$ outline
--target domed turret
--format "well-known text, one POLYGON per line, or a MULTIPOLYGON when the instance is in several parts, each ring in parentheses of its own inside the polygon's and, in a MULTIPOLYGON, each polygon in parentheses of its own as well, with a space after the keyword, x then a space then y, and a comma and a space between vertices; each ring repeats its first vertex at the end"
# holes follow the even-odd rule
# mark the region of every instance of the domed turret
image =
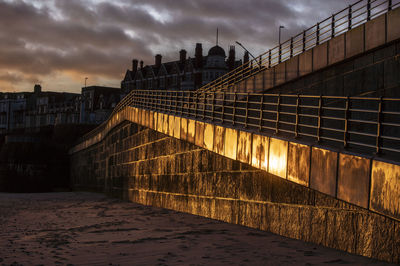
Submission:
POLYGON ((225 58, 226 57, 224 49, 217 45, 213 47, 209 50, 208 55, 209 56, 221 56, 225 58))

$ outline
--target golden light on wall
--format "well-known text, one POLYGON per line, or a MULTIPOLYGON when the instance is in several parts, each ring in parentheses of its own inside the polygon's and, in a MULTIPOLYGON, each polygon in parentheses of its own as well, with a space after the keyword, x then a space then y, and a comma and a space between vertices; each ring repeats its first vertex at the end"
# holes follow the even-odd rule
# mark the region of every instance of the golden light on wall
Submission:
POLYGON ((269 163, 268 172, 275 175, 282 177, 282 178, 286 178, 287 160, 288 142, 286 141, 281 140, 273 138, 270 139, 269 159, 269 163))

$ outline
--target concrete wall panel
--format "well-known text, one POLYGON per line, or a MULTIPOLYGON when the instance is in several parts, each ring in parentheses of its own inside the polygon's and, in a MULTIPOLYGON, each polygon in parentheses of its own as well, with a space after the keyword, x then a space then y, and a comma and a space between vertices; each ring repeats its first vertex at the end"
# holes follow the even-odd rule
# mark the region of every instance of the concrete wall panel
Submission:
POLYGON ((378 212, 391 216, 395 218, 400 219, 400 166, 388 163, 373 160, 372 166, 371 183, 370 208, 378 212))
POLYGON ((204 138, 203 147, 208 150, 213 151, 214 137, 214 125, 206 123, 205 122, 204 134, 204 138))
POLYGON ((313 58, 312 49, 308 50, 299 55, 299 74, 300 76, 305 75, 312 72, 313 62, 313 58))
POLYGON ((239 132, 238 146, 237 155, 237 159, 242 162, 249 164, 251 164, 252 158, 251 147, 252 149, 252 134, 248 132, 242 131, 239 132))
POLYGON ((310 161, 311 150, 310 146, 301 144, 293 143, 289 143, 288 164, 288 179, 294 182, 305 186, 309 186, 310 161))
POLYGON ((346 43, 346 58, 349 58, 355 55, 360 54, 364 52, 364 25, 355 28, 345 33, 346 43))
POLYGON ((386 39, 386 34, 385 30, 386 24, 385 14, 371 20, 367 22, 365 25, 365 47, 366 51, 377 47, 385 43, 386 39))
POLYGON ((286 66, 286 80, 289 81, 298 77, 299 69, 299 56, 296 56, 290 59, 285 62, 286 66))
POLYGON ((157 113, 157 131, 162 132, 163 132, 163 123, 164 115, 161 113, 157 113))
POLYGON ((168 135, 173 137, 174 136, 175 124, 175 116, 171 115, 169 115, 168 118, 168 135))
POLYGON ((315 71, 325 67, 328 65, 328 42, 323 43, 313 48, 313 71, 315 71))
POLYGON ((204 123, 202 122, 196 121, 195 136, 195 145, 200 146, 198 147, 203 147, 204 141, 204 123))
POLYGON ((158 114, 157 112, 153 112, 153 129, 156 130, 157 130, 158 122, 158 114))
POLYGON ((389 42, 400 38, 400 8, 396 8, 396 9, 388 13, 387 14, 387 42, 389 42))
POLYGON ((180 135, 182 140, 187 140, 188 130, 188 121, 187 119, 182 117, 181 120, 181 131, 180 135))
POLYGON ((255 92, 259 92, 263 91, 264 87, 264 83, 263 81, 264 77, 264 73, 262 72, 258 73, 255 77, 255 86, 254 90, 255 92))
POLYGON ((224 156, 225 156, 234 160, 236 160, 237 156, 237 148, 238 134, 238 130, 229 128, 226 128, 225 131, 224 151, 224 156))
POLYGON ((220 126, 215 126, 214 133, 214 139, 213 150, 215 153, 223 155, 224 153, 224 148, 225 132, 225 128, 220 126))
POLYGON ((314 147, 312 149, 311 163, 310 186, 311 188, 321 192, 332 196, 336 196, 336 188, 337 166, 337 152, 327 150, 314 147))
POLYGON ((265 89, 268 89, 273 87, 274 85, 274 68, 270 68, 262 72, 264 75, 264 85, 265 89))
POLYGON ((329 49, 328 56, 328 64, 333 64, 337 62, 341 61, 345 59, 345 35, 343 34, 341 35, 336 37, 332 39, 328 42, 329 49))
POLYGON ((195 127, 196 121, 191 119, 188 119, 188 126, 187 141, 189 141, 191 143, 195 143, 195 135, 196 131, 195 127))
POLYGON ((173 136, 178 139, 182 138, 181 137, 181 118, 177 116, 175 116, 174 123, 174 127, 173 136))
POLYGON ((269 151, 269 159, 268 172, 283 178, 286 178, 287 170, 287 163, 288 147, 288 143, 287 141, 279 140, 281 139, 270 138, 269 151))
POLYGON ((169 130, 169 119, 168 114, 163 114, 163 128, 162 133, 167 134, 168 136, 169 130))
POLYGON ((286 66, 285 62, 279 64, 274 67, 275 69, 275 86, 279 85, 285 82, 286 80, 286 66))
POLYGON ((368 209, 369 190, 370 184, 370 160, 368 159, 352 155, 340 154, 339 157, 339 166, 337 192, 337 197, 343 200, 368 209))

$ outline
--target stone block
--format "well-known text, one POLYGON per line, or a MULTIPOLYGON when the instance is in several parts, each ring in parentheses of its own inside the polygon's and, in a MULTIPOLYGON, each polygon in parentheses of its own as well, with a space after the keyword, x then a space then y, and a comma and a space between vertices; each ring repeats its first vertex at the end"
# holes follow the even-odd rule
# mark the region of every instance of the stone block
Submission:
POLYGON ((174 137, 175 123, 175 116, 171 115, 169 115, 168 118, 168 133, 166 133, 170 136, 174 137))
POLYGON ((264 89, 268 89, 274 87, 274 68, 269 68, 262 72, 264 76, 264 89))
POLYGON ((240 131, 239 134, 238 144, 237 159, 238 160, 244 163, 251 164, 252 152, 251 154, 252 142, 252 134, 248 132, 242 131, 240 131))
POLYGON ((256 73, 255 80, 255 86, 254 90, 255 92, 259 92, 263 91, 264 87, 264 72, 265 71, 261 72, 257 74, 256 73))
POLYGON ((286 81, 289 81, 298 77, 299 69, 299 56, 295 56, 285 62, 286 66, 286 81))
POLYGON ((325 67, 328 65, 328 42, 323 43, 313 48, 313 71, 315 71, 325 67))
POLYGON ((288 164, 288 180, 292 181, 305 186, 309 186, 310 159, 311 150, 310 146, 294 143, 289 143, 288 164))
POLYGON ((210 216, 214 219, 230 223, 233 219, 232 214, 233 216, 233 210, 232 212, 234 201, 230 199, 226 199, 218 198, 219 199, 215 199, 214 210, 212 210, 212 215, 210 216))
POLYGON ((194 144, 195 143, 196 125, 196 121, 191 119, 187 119, 188 123, 187 136, 187 141, 194 144))
POLYGON ((371 179, 370 209, 383 214, 388 215, 395 218, 400 220, 400 166, 394 164, 373 160, 372 166, 371 179))
POLYGON ((287 170, 287 164, 288 146, 288 142, 286 141, 274 138, 270 138, 269 147, 269 159, 268 172, 283 178, 286 178, 287 170))
POLYGON ((180 135, 182 140, 187 140, 188 132, 188 121, 187 119, 182 117, 181 120, 181 131, 180 135))
POLYGON ((310 186, 311 188, 334 197, 336 196, 336 189, 337 165, 338 159, 337 152, 335 152, 319 148, 313 147, 312 150, 311 163, 310 186))
POLYGON ((301 207, 293 205, 281 205, 280 212, 279 214, 281 223, 280 230, 280 235, 292 238, 299 239, 301 238, 301 233, 303 229, 304 224, 301 222, 299 213, 301 208, 301 207))
POLYGON ((393 223, 395 224, 393 240, 393 249, 394 253, 392 258, 392 262, 398 264, 400 264, 400 223, 398 222, 393 223))
POLYGON ((370 159, 363 158, 358 156, 350 155, 341 153, 339 156, 339 164, 337 197, 347 202, 366 208, 368 208, 368 204, 370 183, 370 159))
POLYGON ((203 147, 204 141, 204 129, 205 127, 203 122, 196 121, 195 124, 195 145, 200 146, 198 147, 203 147))
POLYGON ((169 132, 169 119, 168 114, 163 114, 163 128, 162 133, 166 134, 167 136, 169 132))
POLYGON ((164 115, 161 113, 157 113, 157 131, 159 132, 163 132, 163 123, 164 115))
POLYGON ((181 118, 177 116, 175 116, 174 120, 174 124, 173 135, 175 138, 180 139, 181 137, 181 118))
POLYGON ((237 146, 238 136, 238 132, 236 129, 226 128, 225 130, 224 149, 224 156, 225 156, 231 159, 236 160, 237 156, 237 146))
POLYGON ((204 136, 203 147, 208 150, 211 151, 213 151, 214 137, 214 125, 206 123, 204 125, 204 136))
POLYGON ((299 76, 305 75, 311 73, 313 70, 313 50, 311 49, 304 52, 299 55, 299 76))
POLYGON ((346 43, 346 58, 349 58, 356 55, 360 54, 364 52, 364 27, 365 25, 363 24, 345 33, 346 43))
POLYGON ((391 11, 387 13, 387 42, 389 42, 400 38, 400 26, 399 28, 400 22, 400 10, 399 8, 395 8, 397 9, 391 11))
POLYGON ((285 62, 279 64, 275 66, 274 65, 275 73, 275 86, 279 85, 285 82, 286 80, 286 66, 285 62))
POLYGON ((280 227, 282 223, 280 219, 280 204, 268 202, 264 205, 263 212, 262 218, 263 216, 263 218, 261 222, 261 230, 269 231, 270 232, 276 234, 280 234, 280 227))
POLYGON ((224 155, 224 150, 225 132, 225 128, 220 126, 215 126, 214 133, 214 138, 213 151, 218 154, 223 155, 224 155))
POLYGON ((345 59, 345 36, 346 35, 342 34, 338 36, 330 40, 329 40, 328 44, 329 50, 328 54, 329 56, 328 64, 332 64, 336 63, 345 59))
POLYGON ((381 45, 385 44, 386 38, 386 21, 385 14, 382 15, 369 21, 365 23, 365 50, 367 51, 371 49, 375 48, 381 45))
POLYGON ((262 216, 264 204, 262 203, 241 201, 239 204, 240 204, 240 217, 239 224, 245 226, 257 229, 260 229, 261 227, 262 216))

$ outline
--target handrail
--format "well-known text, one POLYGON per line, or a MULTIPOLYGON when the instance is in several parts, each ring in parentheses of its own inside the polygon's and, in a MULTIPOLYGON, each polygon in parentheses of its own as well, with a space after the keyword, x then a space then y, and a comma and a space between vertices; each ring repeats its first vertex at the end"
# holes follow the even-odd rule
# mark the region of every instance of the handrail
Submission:
POLYGON ((274 66, 284 61, 331 39, 382 14, 394 9, 400 6, 400 0, 362 0, 350 5, 346 8, 319 22, 300 33, 290 38, 286 41, 265 52, 248 62, 243 64, 230 72, 207 84, 198 89, 198 92, 221 90, 228 88, 241 81, 260 72, 261 71, 274 66))
MULTIPOLYGON (((353 149, 361 153, 385 154, 395 160, 400 160, 400 99, 381 97, 358 97, 301 95, 258 93, 247 93, 218 91, 197 93, 193 91, 135 90, 124 99, 124 105, 188 118, 235 128, 260 134, 277 135, 286 138, 300 138, 306 141, 317 142, 331 146, 353 149)), ((112 117, 96 129, 84 136, 84 139, 96 138, 106 127, 112 117)))

